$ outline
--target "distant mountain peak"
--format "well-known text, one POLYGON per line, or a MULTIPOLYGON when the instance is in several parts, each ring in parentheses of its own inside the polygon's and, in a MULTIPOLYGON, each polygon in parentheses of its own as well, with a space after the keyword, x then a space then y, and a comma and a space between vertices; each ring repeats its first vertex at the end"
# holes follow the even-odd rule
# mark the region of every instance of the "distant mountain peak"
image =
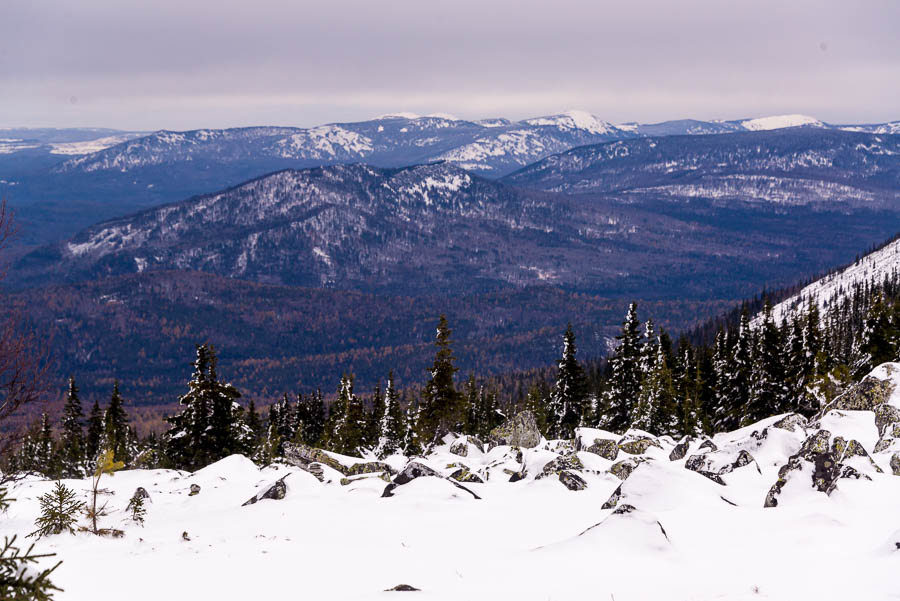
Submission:
POLYGON ((750 131, 760 131, 802 126, 809 127, 825 127, 824 123, 816 118, 800 114, 785 114, 751 119, 739 122, 741 126, 750 131))
POLYGON ((595 134, 606 134, 615 131, 615 126, 608 122, 600 119, 586 111, 573 109, 560 114, 534 118, 523 121, 529 125, 548 126, 554 126, 563 129, 577 129, 586 131, 595 134))

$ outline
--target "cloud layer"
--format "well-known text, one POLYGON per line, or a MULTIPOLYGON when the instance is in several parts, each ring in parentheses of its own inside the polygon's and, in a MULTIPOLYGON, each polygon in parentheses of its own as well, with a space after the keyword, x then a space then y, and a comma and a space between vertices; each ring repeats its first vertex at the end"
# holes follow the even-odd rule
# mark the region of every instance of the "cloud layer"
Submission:
POLYGON ((212 127, 259 124, 311 125, 323 122, 356 120, 394 111, 447 112, 471 118, 499 115, 515 118, 581 107, 611 121, 657 121, 674 118, 735 118, 775 113, 807 113, 831 122, 866 122, 900 119, 900 39, 894 30, 900 21, 900 3, 793 0, 741 2, 648 0, 635 2, 458 0, 448 3, 405 0, 259 1, 159 0, 138 3, 119 0, 11 0, 4 5, 0 31, 0 125, 103 126, 137 129, 212 127))

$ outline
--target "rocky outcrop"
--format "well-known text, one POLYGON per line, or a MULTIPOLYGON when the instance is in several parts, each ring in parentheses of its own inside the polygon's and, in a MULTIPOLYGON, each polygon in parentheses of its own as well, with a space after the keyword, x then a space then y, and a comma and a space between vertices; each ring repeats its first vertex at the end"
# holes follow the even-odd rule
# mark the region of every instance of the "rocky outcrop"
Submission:
POLYGON ((900 476, 900 454, 894 453, 890 460, 890 465, 893 475, 900 476))
POLYGON ((410 592, 421 591, 419 589, 407 584, 399 584, 389 589, 386 589, 385 592, 410 592))
POLYGON ((382 497, 392 497, 395 489, 410 482, 416 478, 425 477, 433 477, 445 480, 454 486, 466 492, 476 499, 481 499, 478 495, 455 481, 444 477, 433 469, 423 464, 416 461, 411 461, 387 486, 383 492, 382 497))
POLYGON ((534 448, 540 444, 541 434, 537 426, 534 415, 529 411, 522 411, 490 432, 489 440, 497 445, 506 445, 527 448, 534 448))
MULTIPOLYGON (((860 382, 838 397, 822 410, 820 416, 833 409, 844 410, 862 410, 873 411, 879 406, 884 405, 891 395, 894 389, 894 384, 889 380, 883 380, 869 374, 860 382)), ((890 372, 893 368, 887 364, 883 366, 890 372)))
POLYGON ((883 404, 875 408, 875 423, 879 433, 879 437, 889 433, 896 437, 900 437, 900 409, 891 405, 883 404))
POLYGON ((284 481, 289 474, 287 474, 279 479, 262 493, 255 495, 245 502, 242 506, 246 506, 254 504, 263 499, 280 500, 286 496, 287 491, 287 487, 284 481))
POLYGON ((464 438, 457 441, 450 446, 449 451, 452 454, 462 457, 467 457, 468 453, 468 441, 464 438))
POLYGON ((339 472, 346 477, 351 477, 359 475, 381 472, 393 474, 394 470, 386 463, 378 461, 358 462, 349 466, 345 466, 322 450, 302 444, 288 442, 283 445, 285 461, 291 465, 313 473, 311 466, 321 464, 316 471, 320 474, 314 474, 320 481, 324 480, 321 467, 323 465, 331 468, 339 472))
POLYGON ((461 466, 452 473, 450 474, 449 478, 458 482, 473 483, 484 483, 484 480, 478 475, 465 466, 461 466))

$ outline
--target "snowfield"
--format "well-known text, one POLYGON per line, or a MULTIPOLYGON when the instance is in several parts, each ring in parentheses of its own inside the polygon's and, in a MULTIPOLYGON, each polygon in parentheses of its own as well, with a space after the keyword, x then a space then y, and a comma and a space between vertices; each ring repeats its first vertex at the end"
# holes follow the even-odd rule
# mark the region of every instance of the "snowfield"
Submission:
MULTIPOLYGON (((123 539, 105 539, 86 534, 50 536, 37 542, 40 551, 55 551, 64 562, 55 575, 63 600, 258 599, 262 598, 389 599, 398 595, 415 599, 633 600, 900 599, 900 427, 900 364, 885 364, 821 415, 808 421, 795 414, 776 416, 734 432, 679 442, 633 430, 623 435, 581 428, 576 441, 542 441, 534 448, 482 445, 470 439, 449 437, 424 458, 412 458, 419 473, 438 472, 405 481, 411 469, 401 455, 387 459, 397 485, 385 498, 386 476, 377 472, 352 475, 351 465, 375 459, 316 454, 321 461, 259 468, 243 456, 231 456, 192 474, 167 470, 131 470, 104 480, 109 513, 102 525, 124 529, 123 539), (138 486, 151 494, 144 527, 131 522, 124 508, 138 486), (284 498, 244 503, 267 490, 283 478, 284 498), (408 593, 385 591, 402 583, 422 590, 408 593), (193 484, 200 485, 199 495, 188 496, 193 484)), ((38 511, 37 496, 49 491, 54 483, 31 476, 12 486, 15 501, 1 522, 4 535, 29 533, 38 511)), ((64 483, 86 495, 88 480, 69 481, 64 483)))

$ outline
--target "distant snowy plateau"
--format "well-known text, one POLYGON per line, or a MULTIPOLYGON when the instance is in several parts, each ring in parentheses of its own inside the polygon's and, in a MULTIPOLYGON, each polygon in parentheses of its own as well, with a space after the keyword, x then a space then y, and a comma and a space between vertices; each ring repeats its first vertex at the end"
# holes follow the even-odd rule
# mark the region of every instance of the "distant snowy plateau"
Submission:
MULTIPOLYGON (((546 441, 532 430, 526 415, 485 441, 450 437, 424 457, 353 458, 295 445, 287 463, 259 468, 243 456, 231 456, 194 473, 161 470, 120 472, 102 483, 108 489, 106 525, 126 531, 122 539, 59 535, 39 540, 39 550, 56 552, 65 561, 54 577, 66 600, 257 599, 308 598, 335 599, 439 599, 756 600, 883 600, 900 598, 900 363, 884 364, 811 420, 795 414, 779 415, 730 433, 679 441, 631 430, 624 435, 580 428, 576 440, 546 441), (138 486, 151 495, 144 527, 129 521, 124 507, 138 486), (385 592, 404 583, 421 592, 385 592)), ((37 498, 54 484, 34 477, 15 484, 7 532, 27 535, 38 512, 37 498)), ((86 497, 88 481, 65 482, 86 497)))

